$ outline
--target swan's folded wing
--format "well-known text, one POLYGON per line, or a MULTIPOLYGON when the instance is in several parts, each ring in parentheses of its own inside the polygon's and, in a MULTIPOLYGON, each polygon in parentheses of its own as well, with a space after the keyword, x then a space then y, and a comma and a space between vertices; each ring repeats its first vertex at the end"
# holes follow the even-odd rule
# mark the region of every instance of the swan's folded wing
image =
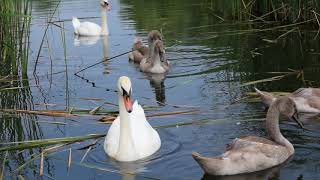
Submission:
POLYGON ((106 151, 108 155, 112 157, 116 157, 115 156, 118 151, 120 136, 120 117, 118 116, 114 121, 110 127, 108 131, 107 135, 105 139, 104 147, 105 153, 106 151))
POLYGON ((285 147, 278 144, 268 139, 255 136, 245 136, 247 137, 243 137, 234 139, 232 143, 226 147, 226 151, 225 155, 229 155, 235 153, 233 152, 240 153, 238 152, 243 153, 253 154, 257 155, 260 154, 259 156, 267 158, 274 159, 275 162, 271 162, 274 163, 287 159, 288 155, 288 151, 285 148, 285 147), (277 156, 282 156, 282 158, 276 157, 277 156))
POLYGON ((138 49, 137 50, 144 56, 148 55, 148 52, 149 50, 147 46, 143 46, 138 49))
POLYGON ((320 88, 300 88, 298 89, 292 93, 292 96, 297 97, 312 98, 320 98, 320 88))
POLYGON ((83 22, 78 29, 78 33, 81 35, 87 36, 91 36, 100 35, 101 33, 101 27, 98 25, 94 23, 90 22, 83 22))
POLYGON ((156 130, 154 130, 147 120, 143 109, 138 103, 136 100, 133 105, 133 110, 131 114, 130 112, 130 117, 132 129, 132 136, 136 147, 139 153, 140 152, 146 152, 148 155, 148 152, 153 153, 160 147, 161 143, 160 138, 156 130))

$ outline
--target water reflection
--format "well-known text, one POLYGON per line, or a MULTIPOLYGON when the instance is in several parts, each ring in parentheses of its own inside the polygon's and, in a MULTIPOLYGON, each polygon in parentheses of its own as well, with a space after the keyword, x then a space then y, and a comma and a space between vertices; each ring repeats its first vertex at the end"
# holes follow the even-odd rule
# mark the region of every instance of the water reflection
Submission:
POLYGON ((164 74, 146 74, 146 78, 150 81, 150 85, 153 89, 154 87, 154 91, 157 103, 160 105, 164 105, 166 101, 165 88, 164 81, 166 77, 166 75, 164 74))
POLYGON ((146 171, 145 167, 148 163, 147 161, 143 161, 127 162, 112 161, 112 164, 119 169, 119 170, 122 174, 121 175, 121 179, 124 180, 133 180, 137 177, 136 176, 135 174, 142 173, 146 171))
POLYGON ((84 45, 88 46, 96 44, 97 42, 100 38, 100 36, 83 36, 75 35, 74 38, 74 46, 79 46, 84 45))
POLYGON ((108 36, 104 36, 102 37, 102 41, 103 55, 104 60, 105 59, 109 58, 109 45, 108 36))
POLYGON ((281 167, 276 167, 266 170, 253 173, 243 174, 239 175, 227 176, 212 176, 205 174, 204 175, 202 178, 202 180, 255 180, 259 179, 270 180, 268 179, 276 180, 280 179, 280 171, 281 167))
MULTIPOLYGON (((101 59, 105 60, 109 58, 109 41, 108 36, 103 36, 102 39, 102 44, 103 58, 101 59)), ((110 68, 108 66, 109 62, 107 61, 105 61, 103 62, 104 66, 104 72, 102 73, 107 74, 111 73, 110 72, 110 68)))

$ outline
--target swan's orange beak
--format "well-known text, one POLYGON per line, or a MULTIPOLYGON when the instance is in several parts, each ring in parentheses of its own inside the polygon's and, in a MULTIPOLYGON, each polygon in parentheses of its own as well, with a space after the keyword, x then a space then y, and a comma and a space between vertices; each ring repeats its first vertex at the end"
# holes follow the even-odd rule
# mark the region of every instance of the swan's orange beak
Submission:
POLYGON ((124 103, 125 107, 128 113, 131 113, 132 111, 132 102, 130 96, 125 95, 124 97, 123 95, 124 103))

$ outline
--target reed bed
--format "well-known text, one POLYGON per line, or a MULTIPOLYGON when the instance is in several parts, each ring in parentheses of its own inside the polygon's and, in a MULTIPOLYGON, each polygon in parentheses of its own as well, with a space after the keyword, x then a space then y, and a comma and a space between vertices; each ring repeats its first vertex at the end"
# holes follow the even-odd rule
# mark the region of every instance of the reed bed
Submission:
POLYGON ((1 65, 4 67, 10 67, 7 70, 6 75, 22 75, 26 76, 27 72, 28 55, 29 39, 30 30, 31 14, 31 2, 28 0, 2 0, 0 8, 0 29, 1 27, 0 36, 0 51, 1 65))
MULTIPOLYGON (((0 88, 1 86, 0 95, 0 104, 1 108, 18 109, 29 109, 32 105, 32 101, 29 83, 28 80, 28 61, 30 42, 29 43, 31 20, 31 0, 1 0, 0 11, 0 64, 1 68, 0 75, 0 88)), ((7 142, 14 141, 18 139, 36 139, 42 134, 37 123, 34 122, 34 117, 30 117, 29 121, 23 121, 22 117, 13 116, 11 117, 5 116, 5 114, 1 114, 2 118, 0 122, 0 129, 2 133, 0 135, 2 142, 7 142)), ((20 154, 11 151, 6 154, 6 159, 3 163, 2 170, 2 178, 7 180, 8 176, 7 170, 13 167, 7 161, 14 161, 19 164, 23 162, 24 157, 20 154)))
POLYGON ((319 10, 320 0, 291 0, 287 1, 283 0, 238 0, 231 1, 215 0, 208 0, 203 3, 208 5, 208 12, 219 19, 223 21, 229 20, 242 21, 258 22, 271 23, 276 23, 280 22, 282 23, 289 24, 311 20, 315 28, 319 28, 318 16, 320 15, 316 12, 319 10))

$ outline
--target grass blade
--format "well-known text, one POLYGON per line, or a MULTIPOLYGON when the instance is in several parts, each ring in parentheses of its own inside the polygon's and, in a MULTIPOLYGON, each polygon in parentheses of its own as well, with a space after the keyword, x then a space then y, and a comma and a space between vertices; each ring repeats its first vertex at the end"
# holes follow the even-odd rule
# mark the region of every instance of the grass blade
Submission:
POLYGON ((41 147, 50 145, 66 143, 71 143, 84 141, 90 139, 97 139, 105 136, 105 134, 91 134, 84 136, 72 137, 60 138, 44 139, 40 140, 24 141, 18 142, 4 143, 0 143, 0 145, 6 145, 6 147, 4 147, 0 148, 0 152, 7 151, 20 150, 24 149, 28 149, 37 147, 41 147))
POLYGON ((8 155, 8 151, 6 151, 2 165, 1 173, 0 176, 0 180, 3 180, 3 178, 5 167, 5 163, 8 155))

